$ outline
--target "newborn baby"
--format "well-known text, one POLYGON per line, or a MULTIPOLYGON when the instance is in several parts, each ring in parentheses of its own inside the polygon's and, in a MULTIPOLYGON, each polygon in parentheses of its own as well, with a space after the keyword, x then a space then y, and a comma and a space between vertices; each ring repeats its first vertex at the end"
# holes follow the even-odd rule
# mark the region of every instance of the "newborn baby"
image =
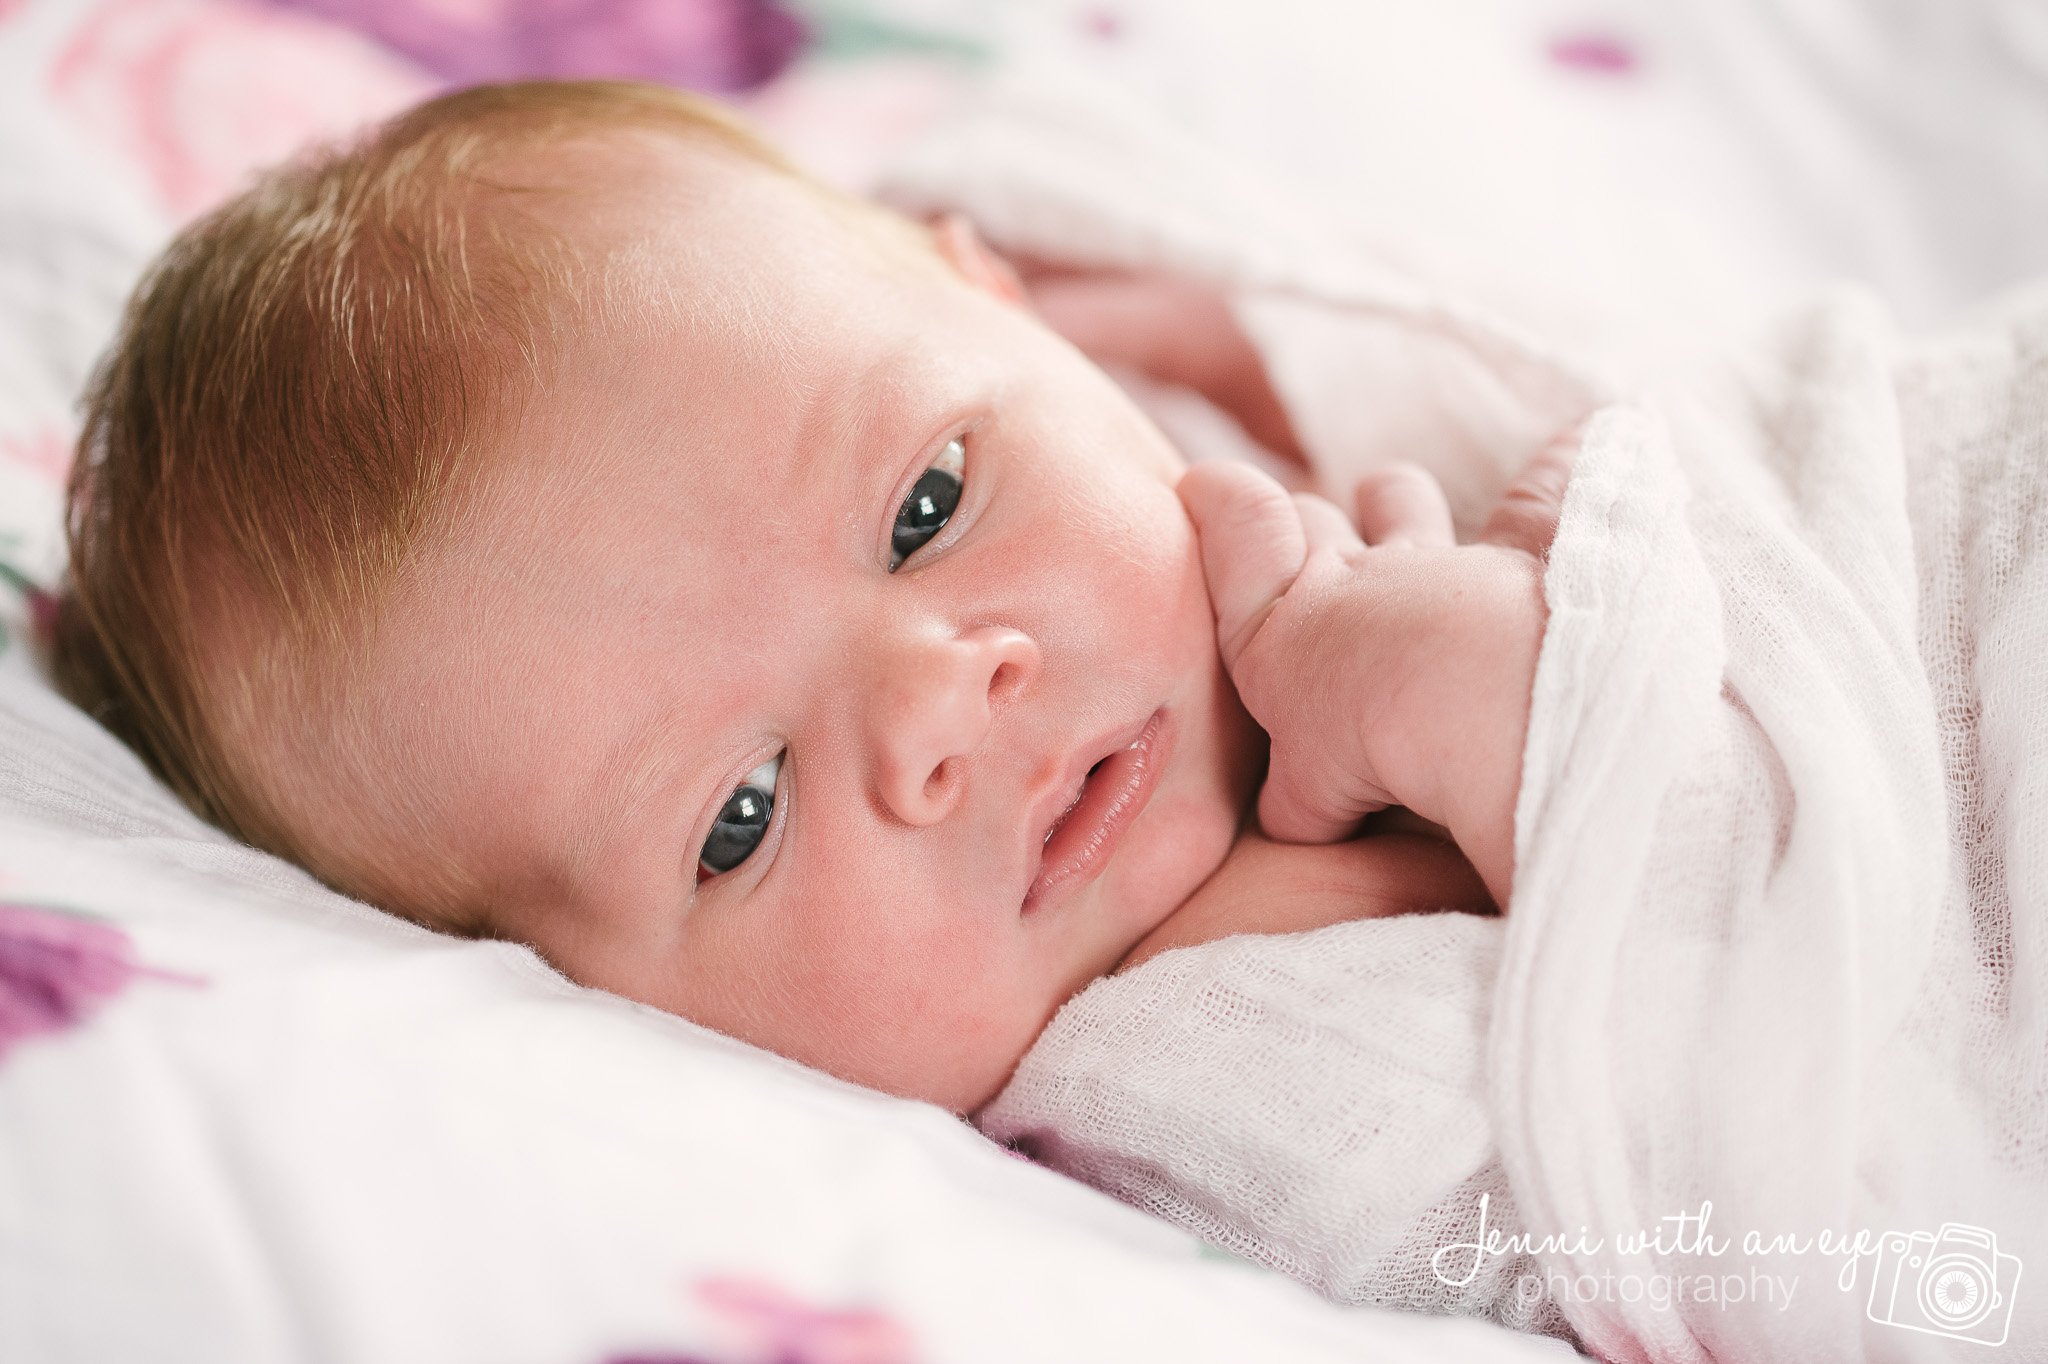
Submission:
MULTIPOLYGON (((1405 1301, 1566 1330, 1606 1358, 1885 1358, 1919 1326, 1901 1266, 1914 1239, 1974 1247, 1948 1338, 2048 1340, 2048 1298, 2013 1285, 2048 1222, 2048 847, 2048 688, 2048 288, 2021 294, 1924 343, 1902 339, 1868 297, 1826 296, 1729 363, 1637 392, 1534 456, 1475 544, 1454 545, 1441 492, 1413 469, 1369 477, 1355 519, 1229 462, 1193 469, 1080 348, 1206 391, 1284 457, 1303 371, 1261 365, 1217 298, 1154 280, 1019 278, 956 216, 918 224, 814 185, 709 106, 646 86, 482 88, 423 105, 356 148, 276 173, 181 236, 143 285, 88 398, 57 657, 63 685, 209 818, 367 901, 446 930, 529 942, 566 973, 878 1089, 932 1101, 1134 1177, 1118 1191, 1353 1301, 1405 1301), (1700 1297, 1749 1271, 1798 1288, 1796 1299, 1700 1297), (1729 1258, 1658 1235, 1706 1206, 1729 1258), (1158 1103, 1070 1104, 1079 1087, 1158 1103), (1406 911, 1507 907, 1503 920, 1406 911), (1618 1270, 1640 1290, 1586 1293, 1618 1270)), ((1329 374, 1344 322, 1370 319, 1391 405, 1408 355, 1460 355, 1488 383, 1438 400, 1495 416, 1554 369, 1542 347, 1423 289, 1387 290, 1293 259, 1245 288, 1322 316, 1304 344, 1329 374)), ((1585 409, 1560 401, 1515 430, 1509 459, 1585 409)), ((1302 417, 1359 405, 1343 381, 1302 417)))
POLYGON ((62 684, 210 819, 358 897, 437 928, 529 942, 572 978, 684 1016, 862 1084, 969 1112, 994 1095, 1058 1007, 1089 982, 1173 946, 1409 910, 1505 905, 1522 728, 1544 618, 1538 554, 1563 486, 1561 452, 1536 463, 1481 546, 1455 547, 1441 493, 1414 469, 1388 472, 1361 491, 1362 540, 1338 510, 1236 466, 1194 472, 1104 373, 1038 318, 1016 276, 958 217, 923 226, 819 187, 701 102, 649 87, 573 83, 474 89, 421 106, 355 148, 278 171, 182 234, 141 287, 93 389, 72 499, 72 567, 59 641, 62 684), (1421 828, 1352 838, 1370 811, 1407 807, 1421 828), (1243 830, 1269 733, 1262 837, 1243 830))

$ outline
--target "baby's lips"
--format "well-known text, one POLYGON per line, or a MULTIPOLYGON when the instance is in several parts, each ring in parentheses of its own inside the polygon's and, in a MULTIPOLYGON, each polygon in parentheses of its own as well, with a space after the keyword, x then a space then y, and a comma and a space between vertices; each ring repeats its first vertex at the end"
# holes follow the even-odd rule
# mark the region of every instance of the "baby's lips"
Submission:
POLYGON ((1227 667, 1232 667, 1272 608, 1297 578, 1307 555, 1307 539, 1292 496, 1281 484, 1248 464, 1216 459, 1196 465, 1183 476, 1177 490, 1197 530, 1205 576, 1218 626, 1219 644, 1227 667))

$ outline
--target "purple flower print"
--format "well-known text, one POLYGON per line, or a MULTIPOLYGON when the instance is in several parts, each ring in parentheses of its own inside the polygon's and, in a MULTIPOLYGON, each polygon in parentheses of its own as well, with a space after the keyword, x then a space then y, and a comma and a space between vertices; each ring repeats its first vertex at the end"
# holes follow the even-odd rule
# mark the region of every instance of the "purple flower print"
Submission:
POLYGON ((0 902, 0 1060, 27 1038, 74 1028, 140 975, 198 984, 198 979, 137 965, 127 933, 113 925, 43 906, 0 902))
POLYGON ((775 0, 436 0, 270 0, 278 4, 356 28, 454 84, 527 77, 605 77, 655 80, 711 91, 735 92, 756 88, 780 72, 800 52, 807 35, 802 19, 775 0))

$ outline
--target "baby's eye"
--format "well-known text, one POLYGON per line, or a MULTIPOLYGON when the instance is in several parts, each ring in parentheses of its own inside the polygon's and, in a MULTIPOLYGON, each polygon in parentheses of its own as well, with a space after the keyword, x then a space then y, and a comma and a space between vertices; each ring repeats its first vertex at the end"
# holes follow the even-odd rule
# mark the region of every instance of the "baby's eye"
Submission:
POLYGON ((757 848, 765 834, 771 818, 781 759, 779 755, 756 768, 728 798, 715 820, 700 857, 700 879, 721 874, 739 865, 757 848))
POLYGON ((949 442, 918 480, 898 510, 892 533, 890 568, 892 572, 943 528, 958 506, 963 491, 964 445, 962 439, 956 438, 949 442))

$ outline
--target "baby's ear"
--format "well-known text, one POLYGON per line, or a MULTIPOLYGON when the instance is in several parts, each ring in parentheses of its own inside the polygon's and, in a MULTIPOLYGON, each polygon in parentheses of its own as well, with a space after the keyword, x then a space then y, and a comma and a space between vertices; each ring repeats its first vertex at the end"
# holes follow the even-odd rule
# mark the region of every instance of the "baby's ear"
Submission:
POLYGON ((1028 309, 1030 304, 1022 279, 1012 264, 986 243, 966 217, 956 212, 948 212, 929 223, 935 249, 968 282, 1007 303, 1028 309))

